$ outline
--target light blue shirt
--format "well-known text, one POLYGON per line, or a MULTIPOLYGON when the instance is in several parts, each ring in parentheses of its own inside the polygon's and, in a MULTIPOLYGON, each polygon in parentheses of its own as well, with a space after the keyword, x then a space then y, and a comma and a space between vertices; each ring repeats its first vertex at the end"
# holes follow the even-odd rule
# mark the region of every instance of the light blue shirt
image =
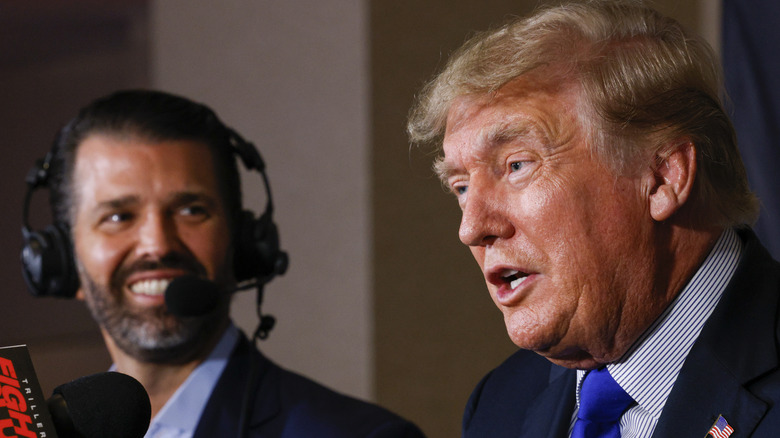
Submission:
POLYGON ((191 438, 199 422, 201 415, 216 384, 227 364, 228 359, 239 337, 237 328, 231 323, 214 349, 206 360, 195 368, 185 381, 152 420, 145 438, 191 438))

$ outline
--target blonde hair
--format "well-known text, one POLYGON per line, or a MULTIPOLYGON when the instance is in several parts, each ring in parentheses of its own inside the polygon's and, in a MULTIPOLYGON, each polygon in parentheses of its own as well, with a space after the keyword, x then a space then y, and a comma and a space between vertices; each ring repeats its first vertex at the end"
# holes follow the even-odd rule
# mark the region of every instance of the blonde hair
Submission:
POLYGON ((529 17, 514 20, 495 30, 477 34, 453 54, 444 69, 423 88, 409 117, 408 132, 413 143, 440 143, 446 126, 446 118, 452 102, 459 96, 492 94, 514 79, 537 69, 549 69, 580 85, 585 108, 583 119, 590 120, 588 134, 594 153, 617 173, 625 174, 635 171, 638 160, 664 154, 663 146, 681 137, 692 141, 697 151, 697 178, 692 202, 706 224, 725 226, 752 224, 757 216, 758 202, 748 186, 746 173, 737 148, 734 129, 721 104, 722 79, 716 56, 706 42, 688 32, 677 22, 656 12, 641 1, 621 0, 592 0, 541 8, 529 17))

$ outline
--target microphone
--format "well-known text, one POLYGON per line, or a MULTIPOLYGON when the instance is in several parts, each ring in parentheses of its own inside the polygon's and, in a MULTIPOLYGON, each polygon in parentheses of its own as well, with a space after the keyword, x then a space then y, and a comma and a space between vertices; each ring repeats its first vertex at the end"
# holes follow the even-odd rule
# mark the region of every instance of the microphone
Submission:
POLYGON ((115 372, 104 372, 80 378, 55 388, 52 397, 47 400, 47 405, 59 438, 103 438, 107 437, 124 438, 143 438, 149 426, 151 417, 151 407, 149 398, 143 386, 135 379, 127 375, 115 372))
POLYGON ((181 317, 194 317, 206 315, 218 306, 219 298, 219 288, 214 282, 191 275, 185 275, 173 279, 167 287, 165 291, 165 302, 169 312, 174 315, 181 317))

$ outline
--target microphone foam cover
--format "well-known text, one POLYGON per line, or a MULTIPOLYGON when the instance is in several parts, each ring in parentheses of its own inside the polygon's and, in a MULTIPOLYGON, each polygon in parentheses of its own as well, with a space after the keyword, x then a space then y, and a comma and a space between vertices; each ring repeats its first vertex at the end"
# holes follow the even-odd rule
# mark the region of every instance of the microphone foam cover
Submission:
POLYGON ((142 385, 135 379, 127 375, 115 372, 105 372, 83 377, 55 388, 53 398, 60 396, 64 399, 74 428, 83 438, 143 438, 149 426, 151 417, 151 407, 149 397, 142 385))
POLYGON ((192 317, 203 316, 209 313, 217 307, 219 300, 219 288, 214 282, 194 276, 188 275, 175 278, 167 287, 165 293, 165 302, 169 312, 180 317, 192 317))

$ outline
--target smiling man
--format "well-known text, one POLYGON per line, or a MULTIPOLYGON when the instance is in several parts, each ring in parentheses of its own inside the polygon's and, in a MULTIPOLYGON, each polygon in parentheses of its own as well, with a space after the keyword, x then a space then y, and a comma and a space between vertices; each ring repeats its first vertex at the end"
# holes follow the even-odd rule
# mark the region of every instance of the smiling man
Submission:
POLYGON ((453 55, 445 68, 426 86, 410 116, 409 131, 413 143, 440 143, 442 155, 434 167, 462 210, 459 238, 470 250, 482 270, 491 297, 502 313, 511 340, 522 349, 482 380, 472 394, 463 419, 464 437, 687 437, 732 430, 736 436, 773 437, 780 426, 780 387, 773 384, 780 375, 776 335, 780 293, 780 266, 770 258, 749 228, 757 213, 757 201, 749 189, 731 124, 721 105, 719 68, 712 51, 702 40, 638 1, 602 0, 543 7, 530 16, 474 37, 453 55))
MULTIPOLYGON (((231 322, 229 314, 230 297, 240 281, 257 281, 261 287, 273 274, 278 256, 278 242, 268 208, 258 220, 242 207, 237 158, 247 163, 261 160, 253 147, 221 122, 209 108, 184 98, 161 92, 140 90, 118 92, 89 104, 60 133, 45 164, 38 170, 47 175, 54 217, 71 253, 72 271, 63 274, 78 280, 62 282, 64 294, 72 293, 85 300, 102 333, 116 370, 140 380, 150 396, 153 419, 146 437, 422 437, 418 427, 381 408, 332 391, 304 377, 285 370, 265 358, 231 322), (165 301, 167 286, 183 275, 200 279, 193 288, 216 287, 215 301, 199 313, 175 312, 165 301)), ((183 289, 183 300, 197 300, 201 290, 183 289)))
POLYGON ((227 326, 226 299, 221 300, 219 311, 211 312, 205 317, 182 320, 165 311, 164 292, 171 279, 190 273, 226 286, 233 283, 230 271, 230 236, 228 210, 219 193, 215 171, 205 164, 212 161, 208 146, 199 142, 183 140, 149 141, 132 134, 95 133, 86 136, 77 149, 73 174, 75 193, 74 218, 72 230, 81 278, 85 287, 81 290, 96 320, 105 331, 105 340, 120 370, 132 367, 137 358, 156 363, 173 361, 191 363, 160 383, 169 387, 159 395, 171 393, 186 377, 197 362, 191 360, 209 353, 227 326))

